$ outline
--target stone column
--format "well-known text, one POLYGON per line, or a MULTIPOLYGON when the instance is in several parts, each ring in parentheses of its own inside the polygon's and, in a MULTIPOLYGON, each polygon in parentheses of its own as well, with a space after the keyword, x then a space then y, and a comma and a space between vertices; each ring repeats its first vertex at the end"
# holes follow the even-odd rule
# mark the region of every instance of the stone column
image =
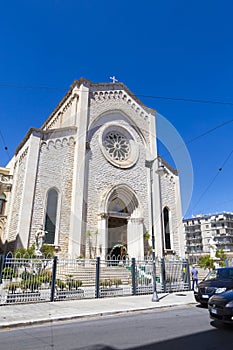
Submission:
POLYGON ((130 258, 143 259, 144 257, 144 251, 143 230, 143 219, 141 218, 131 218, 128 220, 127 235, 127 250, 130 258))
POLYGON ((70 232, 69 243, 69 252, 70 256, 75 257, 81 254, 80 253, 82 238, 82 233, 84 236, 85 226, 85 219, 83 216, 84 212, 85 192, 85 179, 86 147, 86 133, 88 121, 88 107, 89 89, 83 85, 81 85, 78 92, 79 98, 76 115, 75 117, 76 121, 76 125, 78 129, 76 137, 75 151, 74 160, 72 197, 71 210, 70 232))
POLYGON ((107 228, 108 224, 108 218, 106 214, 99 214, 98 217, 98 228, 99 246, 100 258, 103 260, 105 260, 107 252, 108 246, 107 228))
POLYGON ((22 247, 27 248, 29 242, 32 211, 33 209, 34 194, 36 182, 36 178, 38 169, 39 154, 40 144, 40 133, 33 131, 27 143, 28 147, 25 164, 24 179, 24 184, 21 190, 21 204, 20 209, 18 215, 18 226, 17 231, 19 234, 20 239, 17 243, 16 249, 22 247))

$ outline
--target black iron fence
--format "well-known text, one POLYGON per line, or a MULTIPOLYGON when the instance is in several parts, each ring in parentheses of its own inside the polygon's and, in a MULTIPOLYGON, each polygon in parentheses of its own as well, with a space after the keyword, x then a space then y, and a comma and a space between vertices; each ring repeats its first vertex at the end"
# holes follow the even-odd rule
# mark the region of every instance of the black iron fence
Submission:
MULTIPOLYGON (((0 261, 0 305, 16 303, 27 303, 66 300, 75 299, 92 298, 117 297, 125 295, 153 294, 153 265, 151 260, 124 259, 102 260, 99 258, 89 260, 83 259, 63 259, 55 257, 47 259, 41 258, 16 258, 10 255, 6 256, 2 255, 0 261)), ((156 261, 156 285, 158 293, 190 290, 190 279, 188 260, 168 260, 162 259, 156 261)))

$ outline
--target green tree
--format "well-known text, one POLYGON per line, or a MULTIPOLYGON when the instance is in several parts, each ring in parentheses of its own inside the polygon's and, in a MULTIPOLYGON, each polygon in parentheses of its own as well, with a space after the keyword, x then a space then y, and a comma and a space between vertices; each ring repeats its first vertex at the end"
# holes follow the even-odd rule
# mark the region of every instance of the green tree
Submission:
POLYGON ((198 263, 198 264, 201 268, 208 269, 209 269, 209 270, 214 268, 214 260, 209 256, 211 255, 207 255, 200 257, 198 263))
POLYGON ((224 267, 226 265, 225 261, 227 258, 226 253, 225 255, 224 251, 222 247, 221 249, 216 251, 216 257, 220 259, 219 261, 219 265, 222 267, 224 267))

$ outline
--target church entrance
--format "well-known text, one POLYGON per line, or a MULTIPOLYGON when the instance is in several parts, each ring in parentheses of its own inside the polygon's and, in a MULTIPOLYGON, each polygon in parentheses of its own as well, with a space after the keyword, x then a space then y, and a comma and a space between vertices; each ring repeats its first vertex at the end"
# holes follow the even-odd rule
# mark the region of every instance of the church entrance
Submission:
POLYGON ((123 260, 130 257, 142 257, 144 252, 143 237, 143 219, 141 215, 141 211, 138 200, 132 189, 127 186, 122 184, 116 186, 108 193, 103 202, 104 209, 98 220, 99 231, 101 232, 100 241, 102 244, 102 257, 112 260, 123 260))
POLYGON ((125 249, 128 250, 127 249, 127 220, 126 218, 116 217, 111 217, 111 215, 108 219, 108 253, 111 257, 119 258, 125 255, 125 249), (126 249, 121 248, 123 247, 126 249))

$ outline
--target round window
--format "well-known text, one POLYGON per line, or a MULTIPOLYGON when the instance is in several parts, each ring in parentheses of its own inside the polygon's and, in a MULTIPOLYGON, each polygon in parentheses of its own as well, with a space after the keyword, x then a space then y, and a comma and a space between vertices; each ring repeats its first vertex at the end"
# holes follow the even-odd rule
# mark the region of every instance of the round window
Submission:
POLYGON ((137 160, 138 156, 138 146, 134 138, 129 131, 122 127, 118 125, 111 124, 106 126, 101 130, 100 135, 100 143, 101 149, 104 155, 109 162, 118 167, 126 168, 134 165, 137 160))
POLYGON ((123 161, 129 158, 130 150, 130 144, 128 139, 123 135, 119 132, 108 132, 103 143, 106 150, 110 157, 115 160, 119 161, 123 161))

